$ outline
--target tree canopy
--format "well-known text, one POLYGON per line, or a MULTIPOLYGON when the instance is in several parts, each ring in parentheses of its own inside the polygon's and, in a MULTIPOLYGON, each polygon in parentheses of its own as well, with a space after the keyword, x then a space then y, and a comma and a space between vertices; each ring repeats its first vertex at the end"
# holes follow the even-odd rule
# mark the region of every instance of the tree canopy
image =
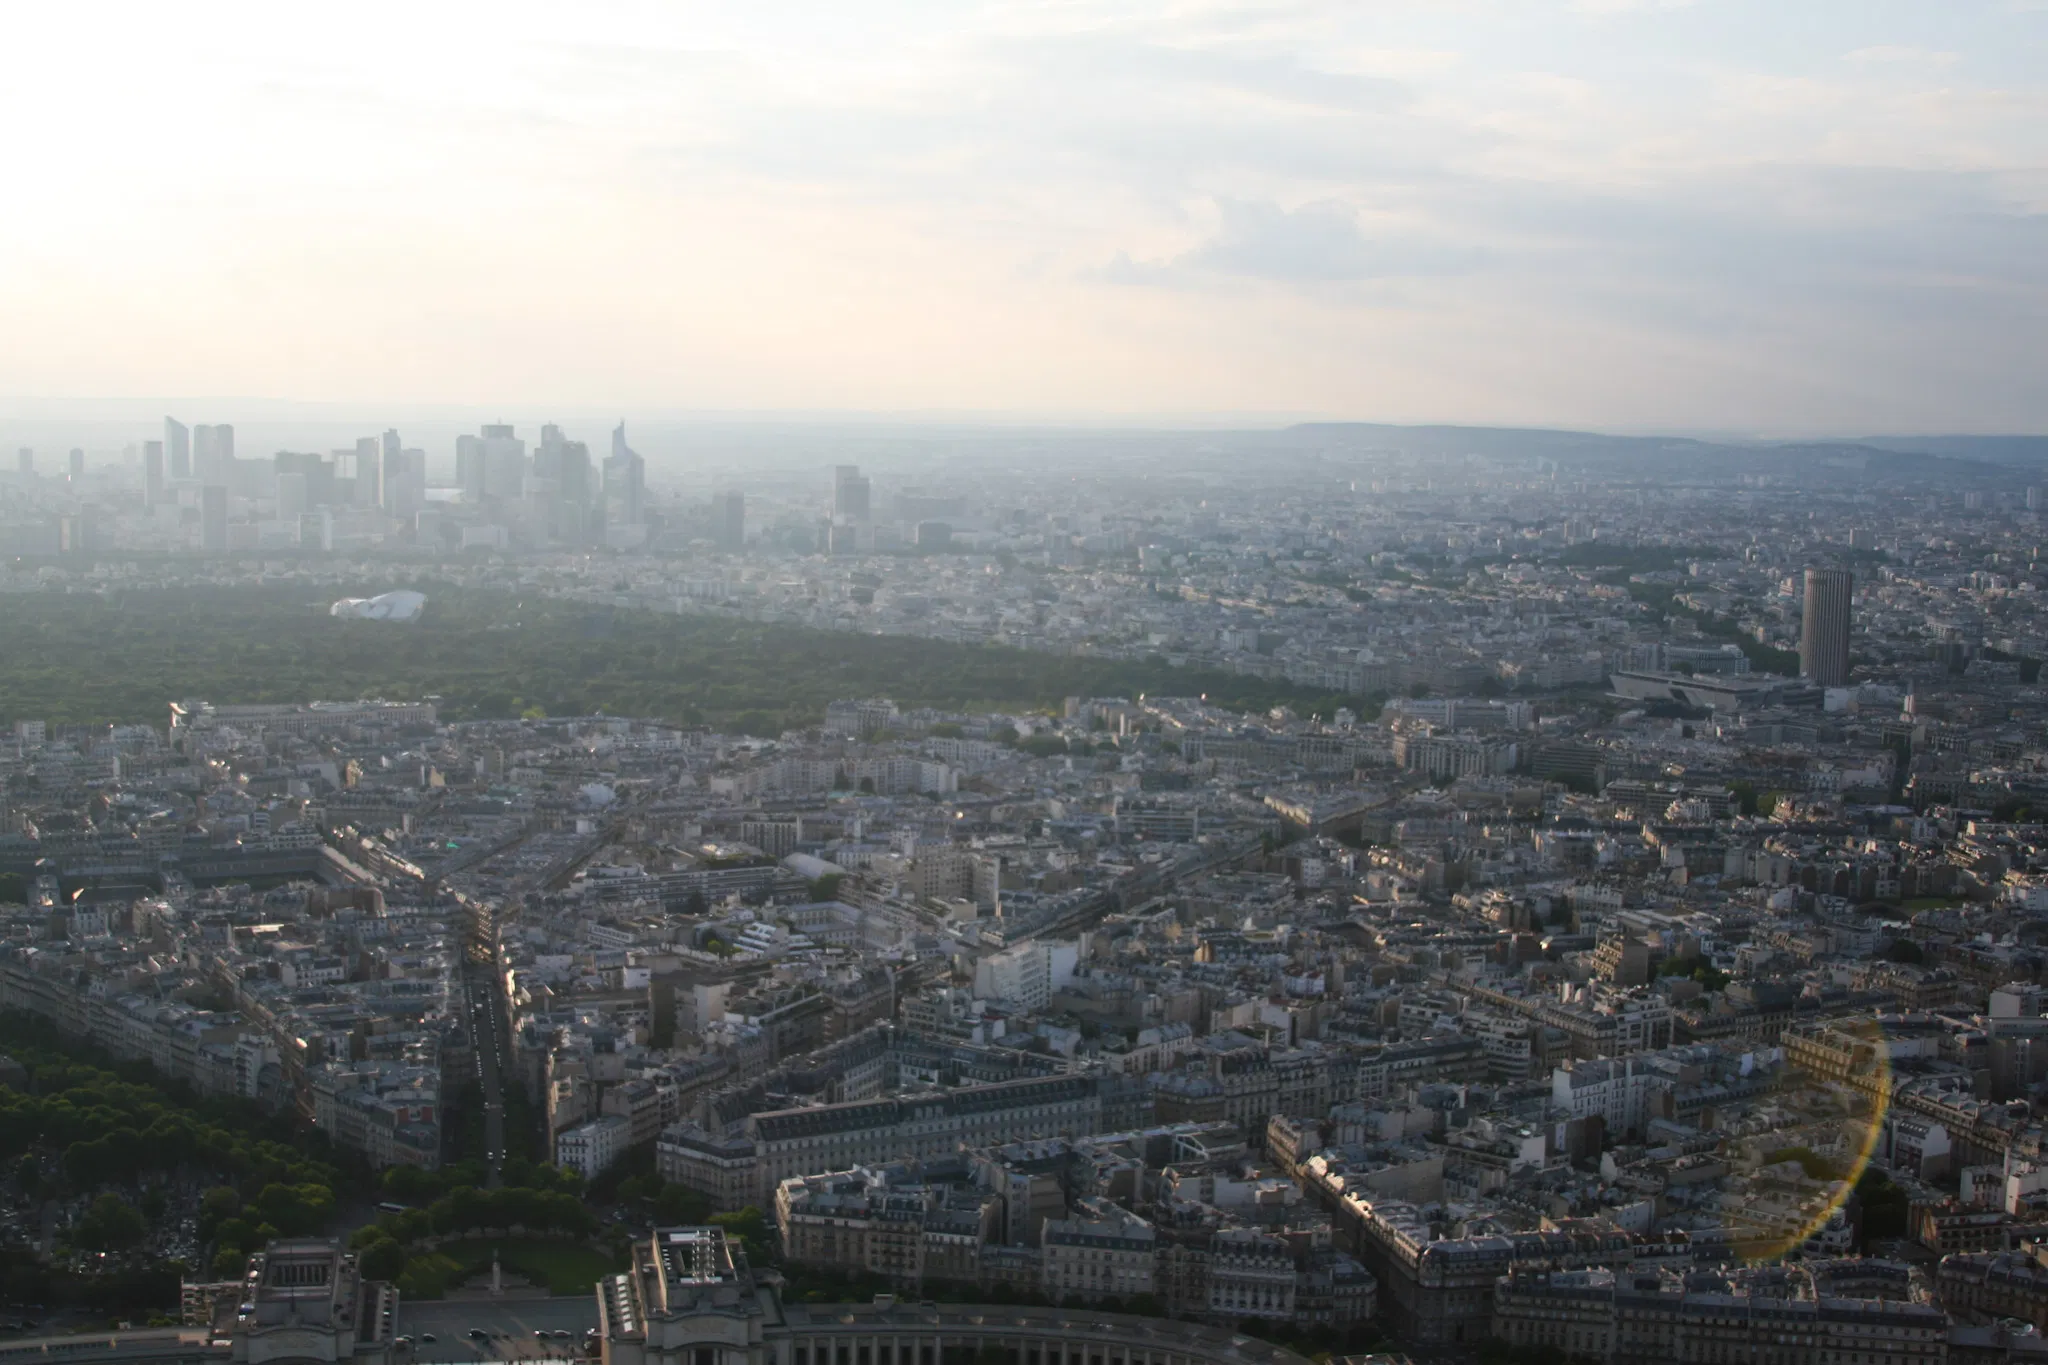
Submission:
POLYGON ((15 717, 74 723, 162 723, 168 700, 188 696, 252 702, 367 696, 439 697, 451 718, 612 713, 721 724, 764 736, 821 719, 828 701, 884 693, 909 706, 1016 708, 1048 706, 1069 695, 1206 694, 1221 706, 1260 710, 1285 703, 1298 711, 1371 710, 1364 699, 1255 677, 1174 667, 1158 656, 1142 660, 1093 659, 903 636, 866 635, 703 616, 680 617, 590 603, 540 599, 424 581, 415 585, 430 598, 420 621, 407 625, 329 617, 331 594, 292 586, 130 590, 106 594, 0 594, 0 694, 15 717))

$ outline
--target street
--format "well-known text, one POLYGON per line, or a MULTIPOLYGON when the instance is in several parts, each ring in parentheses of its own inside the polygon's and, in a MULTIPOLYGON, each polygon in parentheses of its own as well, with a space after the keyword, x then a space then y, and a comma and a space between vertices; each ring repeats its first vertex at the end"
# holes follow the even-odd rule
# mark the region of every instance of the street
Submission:
POLYGON ((499 1188, 505 1149, 505 1127, 501 1068, 506 1045, 505 1026, 490 968, 471 961, 465 964, 464 979, 477 1060, 478 1076, 484 1102, 484 1128, 488 1188, 499 1188))
POLYGON ((401 1304, 398 1320, 398 1335, 413 1338, 412 1350, 397 1357, 402 1361, 433 1362, 476 1362, 482 1360, 583 1360, 587 1331, 598 1324, 594 1293, 569 1297, 495 1301, 408 1301, 401 1304), (480 1341, 466 1335, 474 1328, 494 1334, 480 1341), (534 1337, 537 1330, 550 1333, 545 1340, 534 1337), (421 1339, 429 1334, 437 1339, 430 1344, 421 1339), (569 1332, 568 1338, 556 1337, 556 1332, 569 1332))

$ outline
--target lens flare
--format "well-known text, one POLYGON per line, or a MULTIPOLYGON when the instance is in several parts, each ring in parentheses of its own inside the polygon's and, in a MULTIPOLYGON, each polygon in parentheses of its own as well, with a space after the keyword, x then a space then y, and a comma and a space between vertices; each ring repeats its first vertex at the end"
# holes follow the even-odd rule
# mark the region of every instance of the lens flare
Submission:
POLYGON ((1730 1146, 1737 1165, 1723 1197, 1724 1224, 1735 1253, 1747 1264, 1773 1263, 1804 1249, 1846 1250, 1845 1209, 1880 1148, 1895 1083, 1889 1042, 1880 1018, 1835 1021, 1786 1033, 1787 1080, 1768 1104, 1758 1107, 1770 1127, 1746 1134, 1730 1146))

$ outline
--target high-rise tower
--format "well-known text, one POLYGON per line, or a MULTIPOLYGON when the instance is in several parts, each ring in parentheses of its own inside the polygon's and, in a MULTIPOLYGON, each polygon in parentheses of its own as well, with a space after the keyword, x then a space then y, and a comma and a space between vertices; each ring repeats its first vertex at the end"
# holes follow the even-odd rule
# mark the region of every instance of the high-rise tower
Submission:
POLYGON ((607 521, 615 525, 638 525, 644 522, 645 466, 643 458, 628 446, 623 419, 612 433, 611 454, 604 463, 604 495, 608 510, 607 521))
POLYGON ((871 514, 871 484, 869 479, 862 476, 857 465, 835 466, 833 513, 834 522, 863 525, 869 522, 871 514))
POLYGON ((164 443, 168 478, 175 480, 186 480, 192 478, 190 428, 167 415, 164 420, 164 443))
POLYGON ((1804 580, 1804 606, 1800 652, 1801 675, 1824 687, 1843 687, 1849 682, 1849 649, 1853 576, 1847 569, 1807 568, 1804 580))

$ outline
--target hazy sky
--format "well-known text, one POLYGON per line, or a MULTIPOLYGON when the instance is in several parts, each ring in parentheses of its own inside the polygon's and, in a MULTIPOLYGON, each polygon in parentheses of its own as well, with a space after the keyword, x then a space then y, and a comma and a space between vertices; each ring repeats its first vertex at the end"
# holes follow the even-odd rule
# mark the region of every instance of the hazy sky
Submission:
POLYGON ((350 402, 548 403, 639 410, 869 409, 1057 415, 1288 412, 1364 418, 1803 431, 2048 430, 2048 0, 1113 0, 775 3, 196 5, 13 4, 1 11, 0 396, 243 395, 350 402))

